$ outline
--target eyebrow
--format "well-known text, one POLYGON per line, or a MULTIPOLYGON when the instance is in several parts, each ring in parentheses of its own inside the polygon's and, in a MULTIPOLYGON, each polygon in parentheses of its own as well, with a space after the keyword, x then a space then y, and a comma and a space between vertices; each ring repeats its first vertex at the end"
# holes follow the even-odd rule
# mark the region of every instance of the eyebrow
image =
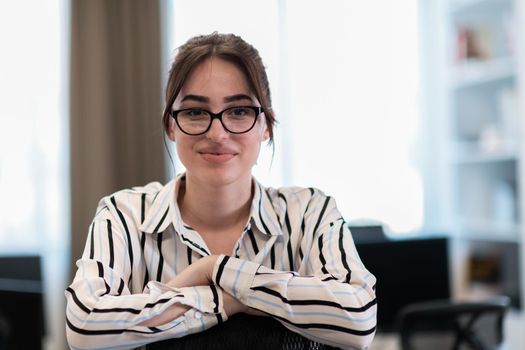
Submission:
POLYGON ((233 102, 241 100, 248 100, 252 102, 253 101, 251 97, 245 94, 235 94, 237 95, 228 96, 223 99, 223 101, 227 103, 229 102, 233 102))
MULTIPOLYGON (((190 94, 185 96, 184 96, 181 101, 181 102, 188 101, 192 101, 201 102, 205 103, 210 101, 209 97, 198 95, 190 94)), ((235 94, 237 95, 228 96, 223 98, 223 101, 227 103, 232 102, 243 100, 246 100, 253 101, 251 97, 245 94, 235 94)))

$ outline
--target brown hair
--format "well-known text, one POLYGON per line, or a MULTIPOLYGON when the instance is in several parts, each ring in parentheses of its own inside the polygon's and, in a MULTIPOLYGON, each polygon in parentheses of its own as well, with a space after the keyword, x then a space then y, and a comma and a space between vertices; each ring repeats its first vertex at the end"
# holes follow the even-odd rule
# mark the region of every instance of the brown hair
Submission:
POLYGON ((179 48, 170 70, 166 91, 165 100, 165 106, 163 114, 163 123, 166 134, 169 130, 170 112, 172 106, 184 83, 186 78, 193 68, 207 58, 214 57, 220 58, 236 64, 239 68, 243 70, 253 90, 263 109, 269 133, 270 143, 273 143, 273 127, 275 123, 275 118, 273 110, 271 106, 271 98, 269 84, 265 68, 258 52, 253 46, 249 44, 240 37, 232 34, 221 34, 214 32, 213 34, 197 36, 190 39, 179 48))

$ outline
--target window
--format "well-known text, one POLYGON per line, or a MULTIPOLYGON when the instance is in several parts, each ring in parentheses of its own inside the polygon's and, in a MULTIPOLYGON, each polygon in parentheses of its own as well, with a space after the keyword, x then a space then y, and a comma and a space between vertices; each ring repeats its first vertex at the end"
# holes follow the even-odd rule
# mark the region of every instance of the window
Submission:
MULTIPOLYGON (((67 57, 66 52, 67 32, 66 0, 45 1, 32 0, 22 2, 10 1, 0 2, 0 41, 2 45, 2 57, 0 71, 0 190, 2 197, 0 204, 0 255, 38 254, 43 257, 43 273, 46 310, 63 310, 63 292, 67 276, 69 235, 68 231, 69 217, 68 193, 69 189, 67 143, 67 100, 66 87, 67 57)), ((47 348, 64 348, 63 312, 46 312, 47 348)))

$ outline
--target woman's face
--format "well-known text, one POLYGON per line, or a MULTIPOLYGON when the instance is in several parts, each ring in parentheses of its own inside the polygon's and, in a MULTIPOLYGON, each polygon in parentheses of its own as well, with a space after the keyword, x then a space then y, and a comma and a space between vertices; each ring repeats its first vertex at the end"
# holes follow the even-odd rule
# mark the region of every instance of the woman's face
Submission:
MULTIPOLYGON (((202 183, 218 186, 239 183, 246 183, 251 177, 251 170, 258 157, 261 143, 269 138, 269 133, 265 123, 264 113, 257 117, 256 124, 251 130, 243 134, 233 134, 226 131, 218 119, 214 119, 210 129, 204 134, 196 136, 187 135, 180 130, 172 118, 170 122, 169 136, 176 144, 178 156, 187 169, 187 176, 202 183)), ((178 110, 189 108, 200 108, 205 109, 213 113, 217 113, 227 108, 237 106, 261 106, 251 89, 247 79, 242 70, 232 63, 218 58, 209 58, 198 65, 191 71, 173 104, 172 110, 178 110)))

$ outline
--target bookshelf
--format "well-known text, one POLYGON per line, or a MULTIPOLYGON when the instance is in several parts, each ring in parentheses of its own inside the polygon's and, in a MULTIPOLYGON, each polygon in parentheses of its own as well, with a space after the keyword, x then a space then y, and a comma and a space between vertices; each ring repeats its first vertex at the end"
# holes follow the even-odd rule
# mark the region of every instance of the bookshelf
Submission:
POLYGON ((511 297, 514 307, 518 310, 522 309, 524 284, 523 277, 523 258, 524 230, 522 208, 524 196, 522 189, 525 180, 522 169, 525 154, 521 140, 524 135, 520 110, 520 85, 523 78, 520 67, 521 61, 517 40, 519 11, 516 4, 522 0, 449 0, 445 14, 447 26, 445 48, 447 52, 444 85, 447 103, 446 114, 448 128, 446 146, 450 154, 447 159, 450 178, 450 220, 455 241, 454 260, 457 265, 452 268, 455 274, 455 296, 459 299, 475 299, 497 294, 505 294, 511 297))

